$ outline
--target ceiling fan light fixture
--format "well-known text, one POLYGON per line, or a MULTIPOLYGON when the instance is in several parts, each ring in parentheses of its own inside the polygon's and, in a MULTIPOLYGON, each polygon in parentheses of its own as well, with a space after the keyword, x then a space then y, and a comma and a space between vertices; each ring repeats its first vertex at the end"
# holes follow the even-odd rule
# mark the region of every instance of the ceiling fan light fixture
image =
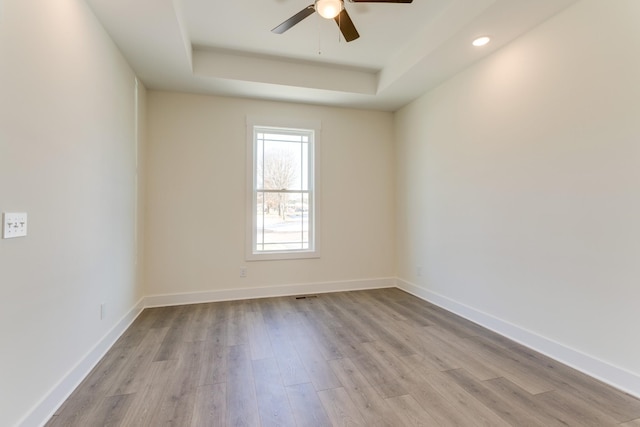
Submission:
POLYGON ((343 8, 343 4, 342 0, 315 0, 315 8, 319 15, 327 19, 333 19, 341 12, 343 8))
POLYGON ((476 47, 480 47, 484 46, 489 43, 491 39, 490 38, 489 36, 481 36, 483 37, 479 37, 474 40, 473 39, 472 45, 476 47))

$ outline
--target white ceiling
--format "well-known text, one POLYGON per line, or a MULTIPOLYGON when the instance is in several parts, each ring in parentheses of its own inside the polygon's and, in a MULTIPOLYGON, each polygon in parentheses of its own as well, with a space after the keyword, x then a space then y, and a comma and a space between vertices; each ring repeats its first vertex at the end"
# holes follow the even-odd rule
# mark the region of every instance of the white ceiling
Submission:
POLYGON ((562 10, 577 0, 414 0, 412 4, 345 3, 346 8, 361 37, 347 44, 341 37, 337 25, 314 14, 283 34, 274 34, 270 30, 314 1, 307 0, 86 0, 147 88, 373 109, 393 111, 562 10), (471 41, 479 35, 490 35, 493 42, 482 48, 471 47, 471 41))

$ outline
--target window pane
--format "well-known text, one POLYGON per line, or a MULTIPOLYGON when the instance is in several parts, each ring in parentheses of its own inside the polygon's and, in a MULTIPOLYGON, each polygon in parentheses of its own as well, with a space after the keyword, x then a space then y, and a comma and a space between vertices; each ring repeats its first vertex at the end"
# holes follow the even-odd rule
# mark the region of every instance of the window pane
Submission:
POLYGON ((264 193, 265 200, 271 199, 273 203, 267 203, 262 214, 263 221, 257 224, 258 235, 256 241, 259 250, 273 251, 278 250, 300 250, 309 248, 308 231, 309 227, 307 205, 308 195, 300 193, 264 193))
POLYGON ((256 244, 259 249, 263 242, 264 229, 263 225, 264 223, 264 212, 265 208, 264 201, 264 194, 258 191, 256 194, 256 244))
POLYGON ((300 190, 309 190, 309 150, 310 146, 309 143, 300 144, 301 148, 301 162, 300 185, 300 190))
POLYGON ((301 240, 303 244, 303 249, 309 249, 309 195, 310 194, 306 193, 301 195, 301 205, 302 205, 300 221, 301 221, 301 240))
MULTIPOLYGON (((262 139, 258 138, 256 144, 255 153, 256 171, 255 176, 255 180, 256 188, 260 189, 264 188, 264 177, 263 173, 264 167, 264 143, 262 139)), ((264 134, 258 134, 259 136, 264 134)))
POLYGON ((263 177, 262 185, 264 189, 279 190, 288 190, 297 189, 301 174, 300 144, 266 141, 264 144, 264 150, 263 161, 257 173, 263 177))
POLYGON ((308 190, 308 155, 310 147, 308 135, 295 134, 256 133, 256 188, 274 190, 308 190))

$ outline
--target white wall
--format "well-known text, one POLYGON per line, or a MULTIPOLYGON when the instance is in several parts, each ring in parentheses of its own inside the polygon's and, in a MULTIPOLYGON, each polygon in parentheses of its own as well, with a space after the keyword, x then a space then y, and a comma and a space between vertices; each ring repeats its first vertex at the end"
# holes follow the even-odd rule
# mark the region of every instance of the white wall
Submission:
POLYGON ((148 127, 149 134, 146 233, 146 294, 153 295, 200 292, 233 291, 224 295, 238 296, 237 290, 278 286, 390 278, 394 277, 393 139, 392 114, 385 113, 216 97, 158 92, 148 92, 148 127), (320 120, 322 124, 321 158, 322 164, 322 257, 318 259, 245 262, 245 181, 246 115, 320 120), (248 266, 247 278, 239 278, 240 266, 248 266))
POLYGON ((640 319, 638 305, 640 298, 640 61, 640 2, 629 0, 611 2, 584 0, 402 109, 396 115, 398 227, 397 266, 405 287, 501 329, 514 332, 520 338, 622 387, 640 396, 640 319))
MULTIPOLYGON (((79 0, 3 0, 0 22, 0 211, 27 211, 29 237, 0 241, 0 426, 12 426, 23 420, 24 425, 33 425, 44 420, 87 367, 75 365, 86 361, 91 349, 101 351, 102 340, 131 310, 143 294, 136 283, 134 231, 135 217, 135 76, 84 2, 79 0), (100 305, 107 303, 107 318, 100 321, 100 305)), ((144 87, 139 91, 144 105, 144 87)))

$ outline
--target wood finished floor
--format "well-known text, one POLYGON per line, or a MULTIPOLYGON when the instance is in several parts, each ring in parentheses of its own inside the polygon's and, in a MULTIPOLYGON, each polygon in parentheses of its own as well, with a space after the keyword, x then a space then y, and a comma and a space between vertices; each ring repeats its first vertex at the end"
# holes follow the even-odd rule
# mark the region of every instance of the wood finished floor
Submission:
POLYGON ((48 423, 47 427, 66 426, 320 426, 640 426, 640 401, 537 353, 397 289, 322 294, 315 298, 299 299, 289 297, 146 309, 48 423))

